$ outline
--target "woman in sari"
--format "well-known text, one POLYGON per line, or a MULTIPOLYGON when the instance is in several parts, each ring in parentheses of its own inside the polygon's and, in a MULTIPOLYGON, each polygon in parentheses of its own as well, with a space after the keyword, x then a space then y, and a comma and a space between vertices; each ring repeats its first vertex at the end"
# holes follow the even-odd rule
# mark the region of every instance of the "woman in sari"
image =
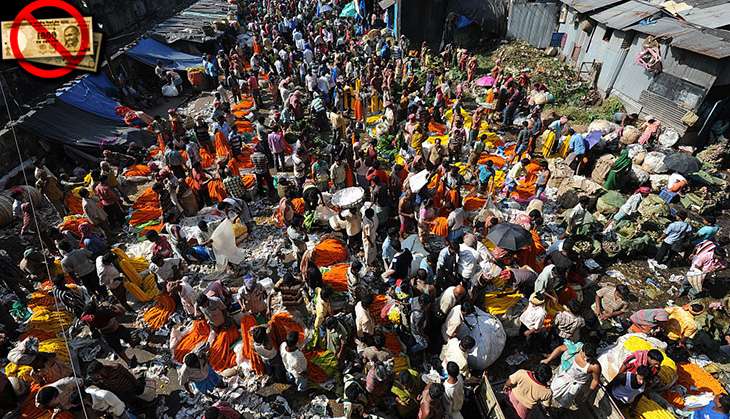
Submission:
POLYGON ((561 144, 559 141, 562 139, 564 131, 568 122, 568 118, 564 116, 559 119, 551 123, 543 134, 543 145, 542 152, 544 157, 547 158, 551 157, 558 152, 561 144))
POLYGON ((589 344, 575 343, 566 339, 564 344, 558 347, 542 362, 547 364, 562 354, 558 373, 553 379, 550 385, 553 395, 553 400, 561 409, 570 407, 590 380, 590 391, 595 391, 600 384, 601 366, 598 361, 595 346, 589 344))
POLYGON ((606 190, 615 190, 619 189, 625 176, 632 167, 632 161, 628 154, 628 149, 624 148, 621 152, 619 156, 611 168, 603 185, 606 190))

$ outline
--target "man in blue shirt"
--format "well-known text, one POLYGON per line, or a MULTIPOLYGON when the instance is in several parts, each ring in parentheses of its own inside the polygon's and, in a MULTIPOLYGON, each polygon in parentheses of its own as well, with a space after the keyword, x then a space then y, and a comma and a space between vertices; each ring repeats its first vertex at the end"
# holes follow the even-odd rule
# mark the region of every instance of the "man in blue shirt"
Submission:
POLYGON ((204 55, 203 58, 204 73, 209 80, 211 82, 216 80, 218 75, 217 63, 216 62, 211 55, 204 55))
POLYGON ((668 225, 660 239, 662 242, 657 252, 655 260, 650 259, 648 264, 653 265, 661 269, 667 269, 667 263, 671 261, 672 257, 680 250, 683 244, 689 237, 692 232, 692 227, 686 222, 687 214, 685 210, 679 210, 676 216, 677 220, 668 225))
POLYGON ((704 225, 698 230, 692 243, 697 244, 703 241, 709 240, 713 240, 720 229, 720 228, 716 223, 716 218, 711 215, 707 215, 703 217, 703 221, 704 225))
POLYGON ((392 228, 394 229, 389 230, 388 234, 383 243, 382 248, 382 257, 384 265, 387 268, 390 264, 392 260, 396 253, 395 249, 392 245, 393 242, 399 240, 398 233, 399 235, 398 229, 392 228))
POLYGON ((573 156, 573 159, 570 164, 571 167, 575 166, 575 173, 578 174, 582 164, 583 158, 586 153, 587 149, 586 144, 584 137, 580 134, 575 132, 572 128, 568 128, 568 133, 571 137, 569 145, 569 148, 573 156))
POLYGON ((495 172, 493 167, 493 163, 491 160, 487 160, 484 164, 480 164, 478 173, 479 185, 479 191, 484 194, 487 190, 489 182, 495 172))

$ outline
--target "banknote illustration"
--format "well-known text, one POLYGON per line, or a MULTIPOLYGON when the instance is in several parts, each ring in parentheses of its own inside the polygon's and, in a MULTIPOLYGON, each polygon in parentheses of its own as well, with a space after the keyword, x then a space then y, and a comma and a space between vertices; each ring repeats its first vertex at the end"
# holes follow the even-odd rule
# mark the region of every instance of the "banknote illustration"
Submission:
MULTIPOLYGON (((31 23, 26 20, 20 23, 17 37, 19 49, 24 58, 62 57, 57 49, 53 46, 49 37, 56 39, 71 54, 78 55, 82 42, 82 33, 78 22, 73 18, 58 18, 54 19, 37 19, 47 32, 37 30, 31 23)), ((16 59, 11 48, 10 36, 13 21, 2 21, 1 27, 3 59, 16 59)), ((92 17, 84 17, 88 32, 89 40, 93 39, 92 17)), ((94 54, 94 42, 90 42, 85 50, 85 54, 94 54)))
MULTIPOLYGON (((103 35, 100 33, 94 33, 94 38, 93 46, 95 53, 91 54, 86 54, 80 62, 76 66, 76 68, 85 71, 96 72, 101 51, 101 44, 103 35)), ((48 57, 44 58, 32 58, 25 60, 31 62, 45 64, 53 66, 62 67, 68 66, 68 62, 62 57, 48 57)))

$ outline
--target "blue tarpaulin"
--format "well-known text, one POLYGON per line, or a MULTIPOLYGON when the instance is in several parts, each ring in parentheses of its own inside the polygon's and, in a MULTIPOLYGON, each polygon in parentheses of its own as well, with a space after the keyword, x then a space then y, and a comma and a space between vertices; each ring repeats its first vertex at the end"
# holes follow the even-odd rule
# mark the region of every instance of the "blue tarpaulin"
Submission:
POLYGON ((463 28, 470 25, 470 24, 474 23, 474 20, 467 17, 463 15, 459 15, 456 22, 456 27, 459 29, 463 28))
POLYGON ((124 125, 122 117, 116 114, 115 109, 121 104, 111 97, 117 95, 117 89, 104 73, 93 75, 85 75, 78 80, 70 87, 56 92, 56 96, 62 101, 79 109, 124 125))
POLYGON ((340 14, 340 17, 349 17, 353 18, 357 16, 356 3, 355 1, 352 1, 343 8, 340 14))
POLYGON ((152 66, 156 65, 158 61, 162 61, 163 67, 183 71, 193 67, 202 67, 202 58, 175 50, 164 44, 150 38, 141 39, 133 48, 125 52, 131 57, 139 61, 152 66))

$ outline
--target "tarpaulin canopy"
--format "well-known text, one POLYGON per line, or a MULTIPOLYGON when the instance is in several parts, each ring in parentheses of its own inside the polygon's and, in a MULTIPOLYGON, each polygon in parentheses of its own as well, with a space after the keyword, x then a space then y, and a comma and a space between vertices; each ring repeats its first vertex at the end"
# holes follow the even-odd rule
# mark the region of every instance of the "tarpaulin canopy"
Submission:
POLYGON ((349 3, 341 10, 340 17, 349 17, 353 18, 358 15, 357 14, 356 5, 356 1, 353 1, 349 3))
POLYGON ((100 150, 102 146, 120 146, 132 141, 145 145, 153 143, 152 134, 145 130, 130 127, 79 109, 62 101, 57 101, 46 105, 39 109, 28 114, 23 118, 19 120, 19 127, 43 138, 66 145, 79 148, 100 150))
POLYGON ((456 27, 459 29, 463 28, 475 22, 474 21, 474 20, 465 16, 461 15, 459 15, 456 22, 456 27))
POLYGON ((139 61, 152 66, 156 65, 158 61, 161 61, 164 67, 177 70, 186 70, 189 68, 202 66, 202 59, 203 58, 178 51, 162 43, 150 38, 141 39, 134 47, 125 52, 131 57, 139 61))
POLYGON ((86 75, 81 77, 73 82, 74 84, 67 88, 58 90, 55 95, 62 101, 79 109, 107 119, 115 121, 119 123, 123 123, 123 118, 115 113, 115 109, 121 104, 110 96, 116 95, 116 88, 104 73, 94 75, 86 75))

